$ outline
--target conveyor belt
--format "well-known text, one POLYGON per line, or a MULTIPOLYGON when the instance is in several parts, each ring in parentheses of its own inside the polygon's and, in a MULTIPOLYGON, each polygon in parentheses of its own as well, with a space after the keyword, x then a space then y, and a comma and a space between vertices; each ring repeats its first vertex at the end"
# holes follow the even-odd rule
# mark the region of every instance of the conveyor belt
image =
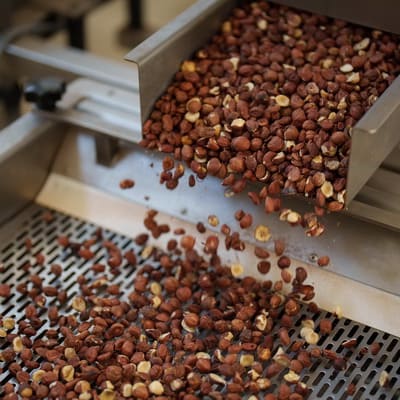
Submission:
MULTIPOLYGON (((347 319, 335 319, 334 330, 327 340, 322 336, 319 344, 323 348, 337 351, 348 359, 346 370, 339 372, 333 369, 330 361, 322 359, 314 364, 312 368, 302 374, 302 381, 313 390, 307 398, 312 399, 340 400, 348 398, 346 391, 350 383, 355 383, 356 389, 353 399, 363 399, 394 400, 400 398, 400 340, 394 336, 347 319), (383 344, 377 356, 372 356, 368 353, 363 355, 359 355, 359 349, 365 346, 369 346, 373 341, 383 344), (354 352, 342 347, 340 343, 351 338, 357 338, 358 344, 354 352), (384 370, 390 375, 389 386, 380 388, 378 381, 380 373, 384 370)), ((2 241, 0 260, 4 267, 0 282, 10 284, 14 287, 19 283, 25 281, 28 274, 21 267, 29 260, 32 264, 30 272, 39 274, 44 280, 43 285, 55 285, 67 290, 69 300, 78 292, 77 277, 82 274, 90 278, 93 273, 89 267, 95 262, 105 262, 106 253, 99 243, 91 248, 96 254, 94 259, 87 261, 77 258, 57 244, 56 238, 62 234, 80 242, 93 237, 97 227, 90 223, 55 212, 51 221, 47 223, 43 218, 43 214, 46 210, 37 206, 33 206, 24 212, 24 222, 17 218, 12 225, 0 230, 0 238, 8 238, 2 241), (63 273, 60 279, 46 272, 49 264, 58 263, 63 267, 63 273), (39 253, 45 256, 45 266, 36 265, 33 257, 39 253), (26 249, 25 240, 31 237, 33 246, 29 253, 26 249)), ((27 298, 14 291, 9 298, 0 302, 1 314, 13 317, 18 320, 22 319, 24 307, 30 302, 27 298)), ((130 265, 121 265, 119 276, 109 278, 122 287, 122 293, 127 293, 132 287, 132 279, 135 271, 130 265)), ((111 240, 123 250, 130 248, 140 255, 140 248, 129 238, 104 229, 103 234, 105 239, 111 240)), ((289 331, 292 340, 299 339, 300 322, 307 313, 305 309, 298 317, 296 328, 289 331)), ((0 387, 12 379, 6 365, 0 365, 4 371, 0 376, 0 387)), ((313 318, 317 325, 320 318, 330 317, 329 313, 323 312, 318 316, 313 318)), ((46 322, 37 333, 41 337, 49 327, 46 322)), ((59 313, 70 313, 72 309, 65 307, 59 313)), ((4 347, 4 339, 0 339, 0 352, 4 347)), ((281 376, 273 380, 273 385, 282 380, 281 376)), ((138 257, 138 264, 144 261, 138 257)), ((51 300, 46 306, 53 305, 51 300)))

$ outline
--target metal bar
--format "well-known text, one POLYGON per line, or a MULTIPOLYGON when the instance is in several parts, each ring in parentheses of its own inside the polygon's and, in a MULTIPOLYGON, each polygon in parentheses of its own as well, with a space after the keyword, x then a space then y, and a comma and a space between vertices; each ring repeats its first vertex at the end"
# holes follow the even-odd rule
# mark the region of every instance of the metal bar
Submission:
POLYGON ((400 27, 399 23, 400 15, 400 10, 398 0, 383 0, 379 1, 373 0, 318 0, 273 0, 273 2, 282 4, 306 10, 320 14, 349 21, 358 24, 382 30, 400 34, 400 27))
POLYGON ((349 168, 346 203, 349 204, 356 195, 382 163, 398 144, 400 140, 398 129, 400 121, 400 103, 399 99, 400 85, 400 78, 398 77, 380 97, 373 106, 353 128, 352 139, 352 143, 349 168))
POLYGON ((39 192, 46 179, 55 154, 62 139, 62 124, 50 121, 29 112, 0 132, 0 224, 14 215, 32 201, 39 192))
POLYGON ((25 38, 12 45, 8 46, 6 53, 9 56, 4 60, 7 64, 9 71, 19 77, 24 76, 29 72, 29 77, 32 78, 46 74, 53 74, 57 73, 69 80, 75 79, 77 77, 86 77, 110 84, 116 87, 123 88, 135 92, 138 90, 138 81, 137 72, 135 66, 118 62, 97 56, 77 49, 61 47, 49 44, 42 40, 30 38, 25 38))
POLYGON ((203 45, 218 28, 222 17, 228 14, 233 4, 231 0, 202 0, 186 10, 175 19, 162 28, 131 51, 125 58, 137 64, 140 83, 140 93, 141 121, 143 122, 149 113, 156 98, 160 96, 178 69, 182 60, 190 56, 194 50, 203 45))
POLYGON ((62 121, 91 130, 98 133, 103 133, 109 136, 131 142, 139 142, 141 139, 141 126, 138 115, 138 96, 134 93, 97 82, 92 81, 85 79, 79 79, 68 85, 67 90, 61 101, 58 102, 56 110, 52 111, 36 110, 37 113, 50 119, 62 121))

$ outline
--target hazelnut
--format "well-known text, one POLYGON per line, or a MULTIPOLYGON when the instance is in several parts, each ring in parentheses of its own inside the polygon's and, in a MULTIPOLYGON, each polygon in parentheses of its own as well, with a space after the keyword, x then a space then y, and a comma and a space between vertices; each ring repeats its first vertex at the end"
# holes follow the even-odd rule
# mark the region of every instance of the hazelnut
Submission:
POLYGON ((64 349, 64 355, 66 359, 66 360, 70 360, 76 357, 77 355, 75 349, 70 347, 68 347, 64 349))
POLYGON ((290 100, 287 96, 283 95, 279 95, 275 97, 275 102, 281 107, 288 107, 290 104, 290 100))
MULTIPOLYGON (((315 324, 313 320, 311 319, 303 319, 301 323, 302 327, 307 328, 311 328, 309 329, 314 330, 315 326, 315 324)), ((301 336, 303 336, 302 334, 301 336)))
POLYGON ((284 378, 286 382, 291 383, 296 383, 300 380, 300 376, 293 371, 291 370, 286 374, 285 373, 284 378))
POLYGON ((99 398, 101 400, 115 400, 116 398, 116 393, 111 389, 105 389, 100 393, 99 398))
POLYGON ((265 31, 267 29, 268 25, 268 24, 267 20, 263 19, 259 19, 257 22, 257 26, 259 30, 265 31))
POLYGON ((186 110, 190 113, 198 113, 201 109, 202 106, 200 98, 196 97, 192 98, 186 103, 186 110))
POLYGON ((387 386, 389 382, 389 375, 387 371, 383 370, 380 374, 379 376, 379 380, 378 381, 380 386, 383 387, 387 386))
POLYGON ((251 146, 251 142, 250 141, 247 137, 243 136, 238 136, 240 137, 235 137, 232 141, 232 147, 234 150, 242 152, 245 151, 249 150, 251 146))
POLYGON ((47 371, 41 370, 40 369, 33 372, 32 377, 32 381, 36 383, 40 383, 40 382, 42 378, 46 372, 47 371))
POLYGON ((263 331, 265 330, 268 324, 267 316, 264 314, 259 314, 255 319, 255 325, 258 330, 263 331))
POLYGON ((354 84, 356 84, 360 82, 360 76, 359 72, 353 72, 348 75, 346 82, 354 84))
POLYGON ((286 221, 291 224, 298 224, 301 220, 301 215, 298 213, 294 211, 290 211, 287 215, 286 217, 286 221))
POLYGON ((236 278, 242 276, 244 272, 244 270, 243 266, 239 263, 236 263, 231 265, 231 270, 232 276, 236 278))
POLYGON ((368 47, 370 43, 370 39, 368 38, 369 37, 365 38, 360 41, 353 46, 353 49, 356 51, 366 50, 368 47))
POLYGON ((193 113, 191 112, 187 112, 184 117, 185 119, 186 120, 192 123, 195 123, 200 117, 200 113, 198 112, 193 113))
POLYGON ((184 72, 196 72, 196 66, 195 62, 186 60, 182 63, 181 67, 181 71, 184 72))
POLYGON ((148 374, 150 371, 151 367, 151 363, 148 361, 141 361, 137 366, 137 372, 139 373, 148 374))
POLYGON ((218 226, 219 224, 219 218, 215 215, 212 215, 208 216, 208 221, 209 225, 213 226, 214 227, 218 226))
POLYGON ((319 326, 321 334, 330 334, 332 331, 332 321, 328 319, 321 319, 319 326))
POLYGON ((340 306, 336 306, 333 312, 334 316, 335 314, 337 318, 341 319, 343 316, 343 312, 341 307, 340 306))
POLYGON ((184 314, 184 320, 187 326, 193 328, 197 327, 199 324, 199 317, 197 314, 189 312, 188 312, 184 314))
POLYGON ((333 196, 334 192, 332 183, 328 181, 325 181, 320 188, 322 193, 325 198, 329 198, 333 196))
POLYGON ((184 382, 180 379, 174 379, 170 384, 170 386, 171 390, 175 391, 179 391, 184 385, 184 382))
POLYGON ((20 353, 24 348, 24 346, 21 337, 17 336, 13 339, 12 343, 13 349, 15 353, 20 353))
POLYGON ((73 380, 74 378, 75 369, 74 368, 72 365, 66 365, 62 367, 61 371, 61 375, 63 379, 67 382, 69 382, 73 380))
POLYGON ((159 396, 163 394, 164 392, 164 388, 161 382, 157 380, 153 381, 149 384, 149 391, 153 394, 159 396))
POLYGON ((271 238, 271 234, 269 228, 263 225, 258 225, 255 229, 255 239, 261 242, 266 242, 271 238))
POLYGON ((162 291, 162 289, 161 285, 157 282, 152 282, 150 285, 150 290, 152 294, 156 295, 160 295, 162 291))
POLYGON ((4 329, 8 331, 14 329, 15 325, 15 320, 13 318, 5 317, 2 321, 2 325, 4 329))
POLYGON ((353 67, 352 64, 346 63, 348 64, 345 64, 340 67, 340 71, 344 73, 348 73, 353 71, 353 67))
POLYGON ((126 383, 122 385, 122 396, 126 398, 128 398, 132 396, 132 385, 130 383, 126 383))
POLYGON ((144 247, 141 253, 141 257, 144 259, 148 259, 151 255, 153 253, 154 247, 149 245, 144 247))
POLYGON ((86 303, 83 297, 79 296, 75 296, 72 300, 72 308, 77 311, 80 312, 82 312, 86 310, 86 303))
POLYGON ((320 267, 323 267, 328 265, 330 261, 330 260, 329 256, 322 256, 318 258, 317 262, 320 267))
POLYGON ((254 361, 254 356, 250 354, 244 354, 240 356, 240 365, 243 367, 248 367, 252 365, 254 361))
POLYGON ((188 332, 192 333, 195 332, 196 329, 194 327, 188 326, 185 320, 183 319, 181 322, 181 326, 188 332))
POLYGON ((310 332, 308 332, 304 337, 304 338, 308 344, 314 345, 318 343, 319 339, 319 335, 316 332, 312 331, 310 332))
POLYGON ((236 118, 238 119, 234 119, 231 124, 231 128, 236 130, 240 130, 244 127, 246 122, 245 120, 241 118, 236 118))
POLYGON ((214 373, 210 373, 209 375, 210 379, 214 382, 222 385, 226 385, 227 381, 220 376, 214 373))

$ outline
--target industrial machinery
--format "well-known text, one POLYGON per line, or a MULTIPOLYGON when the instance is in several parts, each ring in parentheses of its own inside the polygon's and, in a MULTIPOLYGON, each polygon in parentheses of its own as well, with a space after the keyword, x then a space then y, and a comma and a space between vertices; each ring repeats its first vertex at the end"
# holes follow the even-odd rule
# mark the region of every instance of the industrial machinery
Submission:
MULTIPOLYGON (((197 221, 206 221, 208 215, 216 214, 222 223, 231 223, 235 211, 240 208, 250 211, 255 219, 266 223, 276 237, 284 238, 289 245, 288 254, 307 270, 317 292, 316 300, 323 310, 331 312, 340 307, 345 317, 337 321, 333 335, 336 342, 327 344, 335 351, 345 339, 357 336, 361 346, 375 340, 384 344, 378 358, 351 359, 347 371, 333 373, 322 364, 308 374, 305 381, 313 383, 312 399, 345 399, 347 382, 357 382, 356 399, 400 399, 400 328, 398 314, 400 307, 400 274, 398 267, 400 256, 400 154, 398 130, 398 78, 354 128, 346 212, 326 216, 327 232, 320 238, 307 238, 301 230, 288 228, 277 216, 266 216, 262 210, 250 204, 243 194, 225 199, 220 182, 210 176, 191 189, 182 183, 173 191, 165 191, 158 183, 162 156, 144 150, 137 144, 141 138, 141 125, 154 102, 168 83, 181 62, 205 42, 232 8, 232 2, 225 0, 201 0, 128 54, 127 58, 136 63, 108 61, 82 51, 48 45, 43 39, 24 38, 7 46, 3 62, 16 77, 28 75, 35 83, 29 89, 29 98, 38 104, 0 132, 0 264, 3 270, 0 281, 16 287, 26 272, 20 267, 26 256, 24 242, 28 237, 33 239, 32 254, 40 253, 71 271, 65 285, 72 287, 76 284, 76 276, 89 268, 87 263, 76 264, 54 252, 51 241, 61 233, 81 239, 89 238, 95 225, 104 227, 114 242, 125 244, 142 229, 142 218, 148 208, 160 210, 160 219, 194 232, 197 221), (391 377, 390 386, 383 389, 376 383, 380 370, 386 370, 391 377), (329 253, 331 266, 324 270, 315 265, 317 257, 329 253), (126 178, 134 178, 135 188, 122 192, 117 183, 126 178), (41 218, 42 211, 50 209, 54 218, 48 223, 41 218), (62 79, 45 80, 50 76, 57 76, 62 79)), ((382 15, 379 10, 391 8, 371 1, 356 12, 344 1, 327 2, 309 1, 297 2, 279 1, 400 34, 395 13, 382 15)), ((252 235, 243 233, 248 248, 241 254, 225 253, 225 263, 241 261, 249 274, 258 277, 253 251, 255 243, 252 235)), ((0 302, 1 312, 19 317, 28 299, 16 293, 0 302)), ((289 199, 289 203, 296 210, 306 210, 309 205, 298 199, 289 199)), ((6 369, 0 376, 0 386, 10 379, 6 369)), ((126 272, 121 272, 115 283, 125 284, 126 272)), ((162 237, 155 244, 164 245, 162 237)))

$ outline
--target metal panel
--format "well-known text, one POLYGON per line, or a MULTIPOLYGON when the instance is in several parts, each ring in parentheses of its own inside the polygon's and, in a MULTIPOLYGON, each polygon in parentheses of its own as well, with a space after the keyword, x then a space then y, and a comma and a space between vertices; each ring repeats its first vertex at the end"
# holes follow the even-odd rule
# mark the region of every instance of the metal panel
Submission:
POLYGON ((49 121, 31 114, 27 114, 0 132, 0 224, 19 211, 35 198, 44 183, 59 145, 63 137, 63 131, 62 124, 49 121))
POLYGON ((16 77, 26 77, 28 72, 28 78, 40 77, 51 74, 58 74, 69 80, 79 77, 87 77, 93 79, 135 92, 138 88, 137 73, 134 66, 100 57, 77 49, 52 45, 40 39, 26 38, 8 46, 4 63, 8 68, 8 71, 15 74, 16 77))
MULTIPOLYGON (((306 263, 315 263, 315 255, 328 254, 331 259, 330 270, 338 274, 396 295, 400 295, 400 271, 398 267, 400 258, 400 233, 362 221, 344 213, 335 213, 324 216, 323 222, 327 227, 326 233, 317 238, 308 238, 301 227, 292 228, 279 220, 277 215, 266 215, 263 208, 252 205, 245 192, 225 199, 224 189, 217 178, 209 176, 203 181, 197 181, 193 188, 188 187, 187 178, 191 172, 189 168, 175 190, 168 190, 158 183, 163 157, 161 153, 145 151, 138 146, 122 147, 117 164, 110 168, 105 168, 95 163, 95 150, 94 139, 87 135, 82 134, 76 135, 71 133, 67 137, 54 165, 53 172, 69 177, 76 181, 130 201, 150 207, 195 224, 199 221, 207 221, 208 215, 217 214, 221 224, 226 223, 234 229, 239 229, 234 216, 235 211, 241 209, 251 213, 255 224, 266 224, 270 229, 274 237, 280 237, 288 243, 287 251, 290 256, 306 263), (133 178, 136 186, 131 190, 121 191, 118 184, 123 178, 133 178)), ((383 224, 392 224, 398 222, 398 213, 386 211, 361 203, 360 213, 366 217, 381 218, 383 224)), ((296 198, 284 198, 284 206, 300 212, 309 212, 312 206, 296 198)), ((240 232, 242 239, 257 246, 252 230, 244 230, 240 232)), ((272 250, 272 243, 266 245, 272 250)))
MULTIPOLYGON (((394 400, 399 398, 400 392, 399 386, 400 374, 398 361, 400 357, 400 340, 396 337, 348 319, 334 319, 333 330, 329 338, 321 337, 319 344, 322 348, 335 351, 347 358, 347 369, 339 372, 333 369, 332 362, 325 358, 314 360, 313 367, 302 372, 301 379, 311 389, 307 399, 343 400, 347 398, 346 390, 350 383, 355 383, 356 389, 354 399, 369 398, 378 398, 382 400, 394 400), (357 349, 368 346, 374 341, 383 344, 377 356, 346 350, 341 344, 346 340, 357 338, 357 349), (391 382, 387 388, 381 388, 378 383, 379 374, 385 369, 389 374, 391 382)), ((75 256, 56 244, 56 239, 60 234, 69 236, 72 241, 82 242, 93 237, 97 227, 84 221, 53 211, 54 218, 49 223, 43 220, 42 213, 47 210, 34 206, 25 212, 25 218, 16 219, 6 230, 0 230, 0 261, 4 266, 5 272, 1 275, 0 283, 11 284, 13 288, 26 280, 26 273, 21 267, 28 261, 32 262, 32 254, 41 253, 47 262, 61 265, 63 273, 60 279, 48 273, 45 266, 33 264, 29 272, 40 275, 43 279, 43 285, 55 285, 68 291, 67 306, 60 307, 59 313, 70 315, 73 311, 69 305, 71 298, 80 291, 78 284, 78 276, 83 275, 90 280, 95 275, 91 268, 93 260, 86 261, 75 256), (28 238, 32 239, 33 248, 28 252, 24 243, 28 238)), ((23 295, 13 291, 12 296, 0 301, 2 315, 10 315, 18 321, 25 318, 23 311, 31 300, 23 295)), ((132 281, 136 270, 128 264, 123 264, 119 269, 119 275, 107 274, 111 283, 120 285, 122 301, 127 301, 127 295, 132 289, 132 281)), ((318 327, 320 319, 327 317, 332 318, 331 314, 322 311, 319 315, 310 314, 304 307, 294 321, 294 326, 289 332, 291 341, 299 339, 302 318, 312 318, 318 327)), ((122 249, 133 249, 139 256, 142 250, 130 238, 103 229, 104 240, 110 240, 122 249)), ((91 247, 97 263, 107 264, 107 254, 100 242, 91 247)), ((15 382, 14 378, 6 367, 0 375, 0 391, 5 382, 15 382)), ((278 383, 283 381, 284 370, 278 377, 272 378, 270 391, 276 389, 278 383)), ((51 326, 47 321, 38 329, 37 336, 41 338, 51 326)), ((157 265, 154 261, 142 259, 138 256, 139 267, 142 263, 157 265)), ((48 298, 46 307, 57 304, 56 298, 48 298)), ((0 350, 9 344, 0 342, 0 350)), ((275 326, 273 333, 277 335, 279 326, 275 326)), ((278 343, 272 349, 273 354, 277 351, 278 343)), ((248 398, 251 393, 243 393, 243 398, 248 398)), ((223 394, 225 389, 219 387, 223 394)), ((43 314, 40 319, 46 320, 43 314)))
POLYGON ((353 128, 347 188, 347 196, 346 201, 348 205, 386 158, 394 149, 400 141, 400 136, 398 131, 400 122, 400 104, 399 100, 400 86, 400 76, 386 90, 369 110, 353 128))
POLYGON ((151 109, 155 100, 159 97, 177 71, 182 60, 188 57, 198 48, 205 43, 218 28, 223 17, 227 15, 233 4, 231 0, 202 0, 194 4, 173 20, 132 50, 125 58, 137 64, 140 84, 141 121, 144 121, 151 109))

